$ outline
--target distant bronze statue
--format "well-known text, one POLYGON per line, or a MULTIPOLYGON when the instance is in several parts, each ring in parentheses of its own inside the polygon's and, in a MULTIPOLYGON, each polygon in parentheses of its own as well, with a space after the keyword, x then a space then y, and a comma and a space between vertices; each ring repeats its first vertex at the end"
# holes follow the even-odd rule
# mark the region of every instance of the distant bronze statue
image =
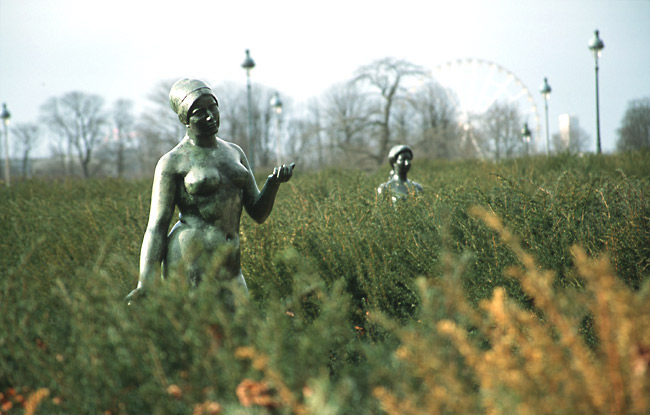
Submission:
POLYGON ((264 222, 271 212, 279 186, 291 178, 295 164, 277 166, 268 177, 260 192, 246 156, 240 147, 216 136, 221 122, 218 101, 208 84, 198 80, 181 79, 172 86, 169 97, 171 106, 187 129, 186 134, 174 148, 160 158, 155 168, 149 219, 141 249, 139 282, 136 289, 127 296, 127 301, 146 293, 158 277, 185 276, 193 288, 206 279, 236 280, 247 290, 240 264, 240 238, 239 231, 242 208, 258 223, 264 222), (179 211, 179 220, 167 234, 176 206, 179 211))
POLYGON ((394 204, 397 200, 405 199, 410 194, 422 191, 422 186, 418 183, 407 179, 407 175, 410 169, 413 156, 412 149, 406 145, 398 145, 391 148, 389 152, 388 159, 392 167, 389 180, 378 187, 377 191, 380 196, 390 197, 394 204))

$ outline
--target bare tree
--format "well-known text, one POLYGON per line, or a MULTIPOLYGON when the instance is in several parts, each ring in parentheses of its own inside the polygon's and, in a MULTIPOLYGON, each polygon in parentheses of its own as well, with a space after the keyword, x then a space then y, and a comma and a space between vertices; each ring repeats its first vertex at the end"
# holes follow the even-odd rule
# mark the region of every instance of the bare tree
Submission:
POLYGON ((213 88, 219 102, 220 120, 219 136, 228 141, 236 143, 246 152, 248 151, 247 134, 247 103, 246 90, 243 85, 231 82, 224 82, 213 88))
POLYGON ((100 96, 76 91, 67 93, 60 97, 50 98, 41 108, 43 119, 53 133, 66 141, 70 150, 68 154, 75 153, 82 170, 83 176, 87 178, 92 175, 91 165, 96 147, 106 135, 107 117, 103 107, 104 101, 100 96))
POLYGON ((413 142, 416 138, 418 127, 414 116, 413 109, 406 100, 400 100, 393 106, 391 118, 391 137, 394 142, 409 144, 413 142))
POLYGON ((391 143, 391 131, 390 126, 392 111, 395 103, 400 99, 404 99, 407 93, 403 85, 404 81, 410 77, 420 77, 426 74, 423 68, 403 60, 399 60, 392 58, 384 58, 358 69, 353 82, 367 87, 376 94, 373 103, 373 122, 378 128, 378 136, 375 144, 375 151, 370 154, 378 164, 384 163, 391 143))
POLYGON ((23 177, 27 177, 30 175, 29 168, 29 161, 30 153, 42 138, 41 132, 39 126, 35 123, 17 123, 13 129, 13 134, 16 154, 22 159, 22 173, 23 177))
MULTIPOLYGON (((321 100, 322 111, 318 111, 321 119, 323 136, 330 145, 326 147, 321 145, 321 151, 325 148, 329 148, 330 155, 339 158, 343 157, 342 162, 355 162, 359 156, 368 156, 367 136, 371 134, 373 110, 369 103, 367 98, 360 90, 356 83, 345 83, 332 86, 325 92, 321 100)), ((314 108, 312 104, 312 116, 314 113, 314 108)))
POLYGON ((263 85, 255 84, 252 88, 251 105, 252 136, 249 144, 248 131, 248 109, 247 94, 245 86, 230 82, 217 85, 213 89, 218 98, 221 117, 220 136, 229 141, 234 142, 241 147, 255 166, 268 166, 273 163, 275 151, 273 133, 272 135, 273 110, 270 106, 270 101, 275 91, 263 85))
POLYGON ((287 134, 289 138, 286 143, 285 150, 288 159, 295 160, 297 164, 301 166, 301 169, 311 167, 322 167, 331 161, 332 152, 335 147, 328 142, 329 138, 325 136, 325 129, 323 126, 322 108, 318 99, 312 98, 305 106, 294 107, 286 122, 287 134))
POLYGON ((159 81, 148 96, 148 103, 135 126, 136 130, 138 159, 141 167, 141 174, 151 175, 158 159, 177 144, 183 137, 185 133, 185 128, 180 122, 177 116, 171 108, 169 102, 169 92, 176 79, 159 81))
POLYGON ((271 166, 275 161, 275 154, 274 139, 272 134, 273 114, 274 110, 271 107, 270 102, 274 93, 271 89, 257 84, 253 94, 253 106, 254 110, 253 114, 256 114, 253 120, 254 130, 254 138, 253 142, 256 146, 253 156, 257 159, 255 166, 271 166))
POLYGON ((629 103, 618 130, 618 137, 617 148, 621 151, 637 150, 643 148, 650 148, 650 97, 638 99, 632 100, 629 103))
POLYGON ((72 170, 68 162, 70 158, 67 151, 68 148, 67 143, 65 138, 63 137, 54 136, 52 140, 50 140, 49 145, 49 150, 52 155, 52 157, 55 161, 56 167, 53 166, 51 170, 51 174, 58 176, 63 175, 72 175, 72 170))
POLYGON ((463 156, 461 149, 461 142, 462 134, 458 126, 456 105, 448 99, 448 95, 444 88, 432 79, 428 80, 420 86, 409 99, 415 120, 418 125, 416 141, 414 144, 422 154, 435 158, 445 158, 449 159, 463 156))
POLYGON ((489 150, 497 161, 503 158, 511 157, 521 154, 525 151, 521 133, 521 117, 516 106, 498 102, 490 107, 482 117, 483 119, 481 130, 488 145, 489 150))
POLYGON ((135 117, 133 113, 133 101, 121 99, 115 102, 112 115, 114 128, 113 131, 112 143, 114 148, 114 152, 116 167, 116 173, 118 177, 123 177, 125 170, 126 151, 128 147, 133 144, 135 133, 135 117))

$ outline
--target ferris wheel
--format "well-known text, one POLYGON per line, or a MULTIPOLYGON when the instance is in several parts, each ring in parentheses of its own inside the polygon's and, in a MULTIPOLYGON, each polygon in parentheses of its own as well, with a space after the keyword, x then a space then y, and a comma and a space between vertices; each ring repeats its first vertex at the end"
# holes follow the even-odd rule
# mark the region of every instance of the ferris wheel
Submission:
MULTIPOLYGON (((536 147, 535 140, 541 136, 540 116, 532 95, 528 89, 516 75, 497 63, 477 58, 466 58, 450 61, 435 67, 431 70, 431 74, 435 80, 443 86, 451 102, 456 102, 460 113, 460 124, 466 131, 472 127, 473 120, 486 112, 496 103, 503 103, 516 106, 523 121, 528 124, 530 129, 534 131, 534 136, 530 145, 533 152, 536 147)), ((473 146, 481 153, 479 146, 470 135, 473 146)))

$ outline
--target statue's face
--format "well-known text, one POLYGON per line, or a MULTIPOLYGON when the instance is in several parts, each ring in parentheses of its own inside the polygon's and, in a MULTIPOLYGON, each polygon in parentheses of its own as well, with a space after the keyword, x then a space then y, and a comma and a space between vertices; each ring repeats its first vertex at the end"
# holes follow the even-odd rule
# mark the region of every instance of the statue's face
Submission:
POLYGON ((214 135, 218 132, 220 124, 220 117, 219 108, 213 96, 205 94, 201 96, 193 103, 189 114, 188 115, 188 127, 191 133, 198 136, 209 135, 214 135))
POLYGON ((395 173, 399 174, 406 173, 410 170, 412 157, 410 153, 406 152, 403 152, 398 155, 393 167, 395 171, 395 173))

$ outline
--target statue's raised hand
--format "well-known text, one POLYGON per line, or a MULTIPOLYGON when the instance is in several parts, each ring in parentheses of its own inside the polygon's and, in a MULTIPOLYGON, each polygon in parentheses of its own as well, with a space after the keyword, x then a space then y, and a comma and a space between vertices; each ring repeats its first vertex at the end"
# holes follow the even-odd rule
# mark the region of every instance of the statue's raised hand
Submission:
POLYGON ((273 173, 268 176, 268 181, 272 183, 278 183, 276 184, 283 183, 289 181, 292 175, 293 169, 295 167, 295 163, 292 163, 289 165, 282 164, 284 165, 277 167, 275 167, 273 173))

